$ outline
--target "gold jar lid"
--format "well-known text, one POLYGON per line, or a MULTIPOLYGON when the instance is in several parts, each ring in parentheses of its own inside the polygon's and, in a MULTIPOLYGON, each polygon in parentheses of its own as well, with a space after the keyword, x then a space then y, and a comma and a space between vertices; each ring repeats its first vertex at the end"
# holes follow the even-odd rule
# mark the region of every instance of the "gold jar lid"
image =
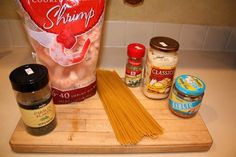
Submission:
POLYGON ((178 50, 179 48, 179 43, 175 40, 171 38, 167 37, 153 37, 150 41, 150 46, 155 49, 157 49, 161 51, 167 52, 171 52, 175 51, 174 52, 178 50))

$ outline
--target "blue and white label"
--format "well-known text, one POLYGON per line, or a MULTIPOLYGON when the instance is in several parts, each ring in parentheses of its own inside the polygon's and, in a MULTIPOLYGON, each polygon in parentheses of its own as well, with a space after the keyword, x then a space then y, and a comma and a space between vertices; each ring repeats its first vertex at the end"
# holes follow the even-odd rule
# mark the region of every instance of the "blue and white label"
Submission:
POLYGON ((187 101, 182 99, 176 95, 177 94, 172 93, 171 98, 169 100, 169 104, 172 109, 177 112, 184 115, 192 115, 196 113, 199 109, 201 102, 201 100, 193 101, 187 101))
POLYGON ((200 106, 201 101, 197 101, 185 103, 182 103, 176 102, 170 99, 169 102, 169 103, 174 110, 180 112, 184 114, 192 114, 196 112, 198 111, 196 110, 195 110, 198 106, 199 104, 200 106))

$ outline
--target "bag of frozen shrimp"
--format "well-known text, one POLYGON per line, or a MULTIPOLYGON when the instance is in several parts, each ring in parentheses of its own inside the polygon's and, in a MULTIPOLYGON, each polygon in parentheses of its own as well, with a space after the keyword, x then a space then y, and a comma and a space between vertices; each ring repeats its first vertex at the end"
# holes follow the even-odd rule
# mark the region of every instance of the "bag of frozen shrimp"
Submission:
POLYGON ((36 54, 36 62, 42 64, 48 68, 54 104, 63 104, 81 101, 95 94, 96 92, 96 66, 98 58, 100 43, 101 32, 102 28, 105 9, 105 0, 19 0, 17 1, 19 12, 23 19, 25 28, 32 46, 36 54))

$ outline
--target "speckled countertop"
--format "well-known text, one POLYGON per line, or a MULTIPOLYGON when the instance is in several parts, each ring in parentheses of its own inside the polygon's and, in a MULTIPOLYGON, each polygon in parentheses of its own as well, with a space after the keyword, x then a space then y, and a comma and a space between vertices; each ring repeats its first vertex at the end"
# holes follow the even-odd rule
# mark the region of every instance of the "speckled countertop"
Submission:
MULTIPOLYGON (((236 103, 235 99, 236 95, 236 53, 216 52, 182 51, 184 52, 179 52, 179 58, 180 58, 176 73, 176 76, 182 74, 189 74, 197 76, 205 82, 207 87, 200 111, 200 112, 213 139, 213 144, 210 150, 206 152, 178 153, 167 153, 145 154, 125 154, 122 156, 145 156, 149 157, 154 156, 158 157, 159 156, 170 157, 174 156, 185 157, 220 157, 224 156, 229 157, 235 157, 236 153, 236 113, 235 115, 236 107, 236 103)), ((8 143, 11 135, 20 117, 20 115, 8 77, 9 73, 17 66, 33 62, 29 48, 16 48, 6 49, 0 48, 0 73, 1 77, 0 86, 0 98, 1 102, 0 119, 1 119, 0 126, 0 156, 4 157, 25 156, 23 157, 56 156, 66 157, 71 156, 78 156, 77 154, 32 154, 14 153, 11 149, 8 143)), ((124 68, 126 61, 126 57, 125 50, 121 48, 104 48, 101 52, 99 63, 99 67, 104 68, 117 70, 122 78, 124 75, 124 68)), ((120 156, 118 154, 95 154, 91 155, 87 154, 80 154, 79 156, 120 156)))

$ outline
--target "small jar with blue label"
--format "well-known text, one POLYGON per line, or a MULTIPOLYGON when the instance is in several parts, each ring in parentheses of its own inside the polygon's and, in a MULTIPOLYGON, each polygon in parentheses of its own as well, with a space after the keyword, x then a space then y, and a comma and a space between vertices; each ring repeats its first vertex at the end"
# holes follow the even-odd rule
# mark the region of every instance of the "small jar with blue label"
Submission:
POLYGON ((194 116, 198 111, 200 107, 203 97, 206 86, 204 82, 200 79, 194 76, 188 75, 181 75, 176 78, 175 82, 170 99, 169 100, 169 107, 172 112, 176 115, 185 118, 190 118, 194 116))

